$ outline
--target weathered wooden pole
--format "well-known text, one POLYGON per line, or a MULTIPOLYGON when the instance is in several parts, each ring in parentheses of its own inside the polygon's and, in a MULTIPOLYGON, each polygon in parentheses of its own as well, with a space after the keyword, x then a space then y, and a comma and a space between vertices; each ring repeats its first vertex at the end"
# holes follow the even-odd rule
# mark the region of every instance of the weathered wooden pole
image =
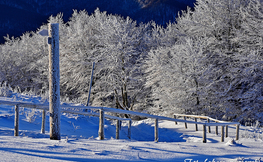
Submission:
MULTIPOLYGON (((176 115, 174 115, 174 119, 176 119, 176 115)), ((177 125, 177 122, 175 122, 175 125, 177 125)))
POLYGON ((45 134, 45 126, 46 114, 46 110, 43 110, 42 115, 42 119, 41 132, 43 134, 45 134))
POLYGON ((129 120, 128 123, 128 138, 131 139, 131 124, 132 120, 129 120))
POLYGON ((99 126, 99 130, 98 134, 99 136, 99 140, 104 140, 104 119, 105 121, 104 116, 104 111, 102 110, 100 110, 99 126))
POLYGON ((155 122, 155 142, 158 142, 159 141, 159 137, 158 126, 158 119, 156 117, 155 122))
MULTIPOLYGON (((198 130, 198 124, 195 124, 195 128, 197 132, 198 130)), ((193 119, 196 121, 194 122, 197 122, 197 118, 193 119)))
MULTIPOLYGON (((187 129, 187 123, 185 121, 185 129, 187 129)), ((184 120, 186 120, 186 117, 184 115, 184 120)))
POLYGON ((119 135, 120 125, 120 120, 117 120, 116 125, 116 139, 119 139, 119 135))
POLYGON ((239 128, 240 124, 237 124, 236 127, 236 140, 239 140, 239 128))
POLYGON ((61 139, 60 132, 60 79, 59 58, 59 24, 57 23, 50 23, 48 31, 49 35, 48 39, 49 49, 49 102, 50 122, 50 139, 55 140, 59 140, 61 139))
POLYGON ((204 123, 203 128, 203 143, 206 143, 207 142, 206 135, 206 125, 204 123))
MULTIPOLYGON (((91 75, 89 87, 88 99, 86 105, 87 106, 89 106, 90 98, 91 91, 93 78, 94 70, 95 66, 95 62, 93 62, 92 66, 91 75)), ((84 110, 87 111, 87 110, 88 109, 84 110)))
POLYGON ((15 114, 14 129, 14 136, 18 136, 19 134, 19 106, 17 105, 15 105, 15 114))
POLYGON ((221 129, 221 142, 224 142, 224 126, 222 126, 221 129))

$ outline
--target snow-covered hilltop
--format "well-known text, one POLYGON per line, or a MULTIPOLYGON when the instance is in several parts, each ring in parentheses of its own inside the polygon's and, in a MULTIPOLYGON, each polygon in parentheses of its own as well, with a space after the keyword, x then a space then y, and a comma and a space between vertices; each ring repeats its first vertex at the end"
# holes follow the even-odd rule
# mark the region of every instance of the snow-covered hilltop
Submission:
MULTIPOLYGON (((154 114, 160 114, 170 117, 175 113, 194 114, 208 116, 222 120, 238 122, 244 125, 251 125, 257 122, 263 123, 262 99, 263 84, 261 75, 263 71, 262 60, 263 45, 261 39, 262 22, 263 14, 261 8, 262 4, 260 0, 235 1, 223 0, 219 2, 211 0, 198 0, 194 10, 190 8, 177 19, 177 23, 170 23, 165 27, 158 25, 154 22, 144 23, 138 23, 132 19, 110 14, 97 9, 92 14, 88 14, 85 10, 81 11, 74 10, 72 15, 68 21, 64 22, 62 14, 49 17, 48 23, 60 23, 60 51, 61 97, 73 101, 77 101, 83 104, 87 102, 92 63, 96 63, 92 85, 90 104, 94 106, 103 106, 149 113, 154 114)), ((28 90, 35 91, 39 96, 48 92, 48 51, 46 39, 35 32, 26 33, 19 38, 6 37, 6 43, 0 46, 1 55, 0 60, 0 80, 2 84, 6 83, 13 88, 20 88, 21 92, 28 90)), ((154 3, 167 3, 170 1, 150 1, 154 3)), ((39 30, 47 29, 47 25, 42 25, 39 30)))
MULTIPOLYGON (((14 108, 6 105, 0 105, 0 147, 1 161, 59 161, 118 161, 122 162, 129 161, 158 161, 177 162, 186 160, 191 161, 211 161, 215 160, 228 161, 257 161, 263 158, 262 151, 263 147, 262 142, 263 138, 262 129, 259 129, 256 125, 252 127, 246 127, 242 126, 240 129, 240 138, 238 141, 232 140, 235 136, 235 128, 229 127, 229 137, 224 140, 227 142, 220 142, 220 135, 215 135, 215 130, 212 126, 212 132, 207 134, 207 143, 202 143, 202 131, 196 131, 193 124, 188 125, 188 129, 184 129, 184 123, 180 123, 176 126, 174 122, 164 121, 160 121, 160 142, 157 143, 153 141, 154 137, 154 120, 149 119, 138 121, 133 121, 132 128, 132 140, 127 139, 127 123, 122 123, 122 128, 120 132, 120 140, 115 139, 116 121, 105 120, 105 140, 98 140, 98 132, 99 122, 98 118, 79 115, 75 115, 63 113, 61 116, 61 140, 49 140, 49 130, 48 117, 46 120, 46 130, 45 134, 40 134, 41 122, 41 111, 24 108, 20 110, 20 124, 18 137, 13 137, 14 108)), ((40 103, 44 102, 41 98, 28 94, 11 93, 10 97, 0 97, 1 100, 20 101, 24 101, 34 103, 40 103)))

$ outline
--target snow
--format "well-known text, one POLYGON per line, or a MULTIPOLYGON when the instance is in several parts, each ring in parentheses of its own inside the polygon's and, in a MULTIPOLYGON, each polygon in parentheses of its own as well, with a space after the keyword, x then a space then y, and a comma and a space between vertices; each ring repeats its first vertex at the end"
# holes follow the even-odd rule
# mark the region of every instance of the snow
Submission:
MULTIPOLYGON (((144 161, 163 161, 167 162, 186 161, 254 161, 260 161, 263 157, 263 145, 262 138, 263 140, 262 128, 240 126, 240 140, 235 141, 235 126, 229 126, 229 137, 225 138, 225 142, 220 142, 221 138, 220 135, 215 135, 215 128, 211 127, 212 133, 207 133, 207 143, 202 143, 202 131, 195 131, 195 124, 188 124, 188 129, 184 129, 184 123, 175 124, 174 122, 161 120, 159 122, 159 142, 154 142, 154 119, 149 119, 138 121, 133 121, 131 134, 132 138, 131 140, 127 138, 127 130, 128 122, 123 121, 119 140, 114 139, 116 130, 116 121, 105 120, 105 140, 98 140, 99 119, 96 117, 92 117, 63 113, 61 116, 61 140, 49 140, 49 114, 47 114, 46 123, 46 130, 45 134, 40 134, 41 126, 41 111, 22 108, 20 110, 19 136, 14 138, 14 107, 5 105, 0 105, 0 161, 39 161, 43 162, 64 161, 105 161, 109 162, 144 161)), ((27 96, 15 94, 11 96, 14 100, 25 101, 35 103, 41 103, 40 98, 32 96, 27 96)), ((0 97, 1 101, 6 98, 0 97)), ((202 130, 200 125, 198 130, 202 130)))

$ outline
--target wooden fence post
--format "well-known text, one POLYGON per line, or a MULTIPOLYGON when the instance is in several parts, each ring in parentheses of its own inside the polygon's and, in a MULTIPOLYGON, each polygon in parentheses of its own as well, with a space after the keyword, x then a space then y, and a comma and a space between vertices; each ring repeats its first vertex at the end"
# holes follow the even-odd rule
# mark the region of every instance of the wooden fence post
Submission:
POLYGON ((116 139, 119 139, 119 135, 120 125, 120 120, 117 120, 116 127, 116 139))
MULTIPOLYGON (((208 126, 208 133, 211 133, 211 128, 212 127, 208 126)), ((207 122, 210 123, 210 119, 208 117, 207 122)))
POLYGON ((203 143, 206 143, 207 142, 206 135, 206 125, 204 123, 203 128, 203 143))
POLYGON ((158 142, 159 141, 159 137, 158 126, 158 119, 156 117, 155 122, 155 142, 158 142))
POLYGON ((221 129, 221 142, 224 142, 224 126, 222 126, 221 129))
MULTIPOLYGON (((196 123, 195 126, 196 131, 198 131, 198 125, 196 123)), ((195 118, 195 122, 197 122, 197 118, 195 118)))
POLYGON ((59 24, 57 23, 53 23, 49 24, 49 35, 48 39, 49 49, 49 102, 50 122, 50 139, 56 140, 60 140, 61 139, 60 132, 60 82, 59 61, 59 24))
POLYGON ((236 140, 239 140, 239 128, 240 124, 237 124, 236 127, 236 140))
MULTIPOLYGON (((215 132, 217 136, 218 134, 218 126, 215 126, 215 132)), ((216 123, 218 123, 217 121, 216 123)))
POLYGON ((19 134, 19 106, 17 105, 15 105, 15 114, 14 129, 14 136, 18 136, 19 134))
POLYGON ((42 119, 41 132, 43 134, 45 134, 45 128, 46 114, 46 110, 43 110, 42 115, 42 119))
MULTIPOLYGON (((174 119, 176 119, 176 115, 174 115, 174 119)), ((175 125, 177 125, 177 122, 175 122, 175 125)))
POLYGON ((98 131, 99 136, 99 140, 104 140, 104 112, 101 108, 100 110, 100 114, 99 123, 99 133, 98 131))
MULTIPOLYGON (((187 123, 185 121, 185 129, 187 129, 187 123)), ((184 115, 184 120, 186 120, 186 117, 184 115)))
POLYGON ((131 122, 133 121, 129 120, 128 123, 128 138, 131 139, 131 122))
POLYGON ((226 129, 225 133, 225 137, 228 137, 228 125, 226 125, 225 128, 226 129))

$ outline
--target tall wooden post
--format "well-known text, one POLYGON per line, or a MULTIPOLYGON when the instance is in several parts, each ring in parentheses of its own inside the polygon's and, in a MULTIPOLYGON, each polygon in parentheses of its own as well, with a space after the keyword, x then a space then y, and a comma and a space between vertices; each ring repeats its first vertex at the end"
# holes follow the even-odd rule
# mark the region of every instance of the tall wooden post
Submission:
MULTIPOLYGON (((90 98, 91 90, 92 86, 93 76, 95 66, 95 62, 93 62, 92 66, 91 75, 89 87, 88 99, 86 105, 87 106, 89 106, 90 98)), ((87 110, 88 109, 84 110, 87 111, 87 110)))
POLYGON ((155 122, 155 142, 158 142, 159 141, 159 137, 158 126, 158 119, 156 117, 155 122))
POLYGON ((14 136, 18 136, 19 134, 19 106, 17 105, 15 105, 15 114, 14 129, 14 136))
POLYGON ((100 110, 100 114, 99 125, 99 134, 98 132, 99 136, 99 140, 104 140, 104 111, 102 110, 100 110))
POLYGON ((50 122, 50 139, 56 140, 60 140, 61 139, 60 132, 60 80, 59 59, 59 25, 60 24, 57 23, 53 24, 49 24, 49 28, 48 31, 49 35, 48 39, 49 49, 49 102, 50 122))

